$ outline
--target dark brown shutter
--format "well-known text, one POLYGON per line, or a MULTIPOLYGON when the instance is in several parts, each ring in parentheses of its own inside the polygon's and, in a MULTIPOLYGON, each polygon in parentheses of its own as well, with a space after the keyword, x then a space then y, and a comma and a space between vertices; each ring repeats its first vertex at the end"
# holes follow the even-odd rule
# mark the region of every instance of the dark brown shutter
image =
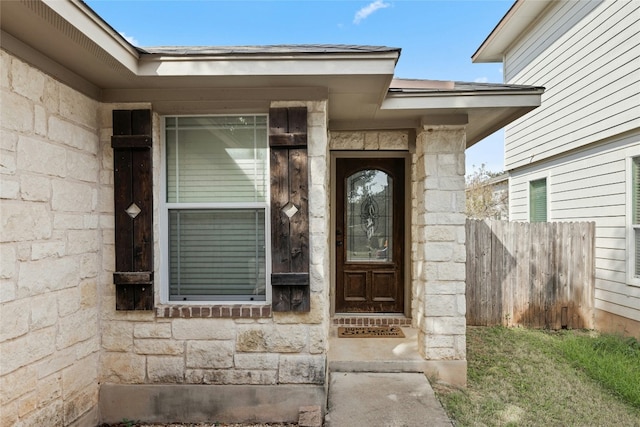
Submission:
POLYGON ((271 244, 272 272, 271 279, 273 300, 272 305, 273 311, 297 311, 302 312, 310 310, 309 268, 309 225, 308 202, 307 126, 307 109, 303 107, 297 108, 274 108, 269 111, 269 132, 271 183, 271 244))
POLYGON ((153 310, 153 228, 152 165, 151 110, 114 110, 113 115, 113 129, 112 144, 114 155, 115 261, 114 283, 116 287, 116 310, 153 310))

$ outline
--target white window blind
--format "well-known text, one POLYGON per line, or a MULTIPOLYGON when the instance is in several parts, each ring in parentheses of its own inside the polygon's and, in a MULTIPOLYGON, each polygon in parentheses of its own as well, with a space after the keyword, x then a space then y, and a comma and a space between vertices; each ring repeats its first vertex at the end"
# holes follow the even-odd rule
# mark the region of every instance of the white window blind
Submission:
POLYGON ((632 209, 632 225, 634 236, 634 277, 640 277, 640 157, 632 158, 632 178, 631 189, 632 193, 631 197, 632 209))
POLYGON ((265 285, 265 223, 264 210, 259 209, 234 210, 172 210, 169 214, 170 254, 170 294, 173 300, 207 299, 217 296, 223 299, 248 299, 263 300, 265 285))
POLYGON ((547 185, 546 178, 541 179, 530 182, 530 222, 547 222, 547 185))
POLYGON ((264 301, 266 292, 266 223, 268 168, 267 127, 266 116, 213 116, 209 117, 166 117, 166 162, 169 265, 169 299, 175 301, 264 301))

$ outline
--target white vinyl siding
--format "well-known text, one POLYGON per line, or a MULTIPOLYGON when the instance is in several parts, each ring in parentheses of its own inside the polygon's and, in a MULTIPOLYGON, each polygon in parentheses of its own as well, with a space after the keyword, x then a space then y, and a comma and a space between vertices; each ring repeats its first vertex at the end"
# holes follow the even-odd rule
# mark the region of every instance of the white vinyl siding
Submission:
POLYGON ((168 295, 168 301, 265 301, 267 294, 267 257, 268 157, 266 116, 203 116, 199 117, 165 117, 166 177, 166 232, 168 295))
POLYGON ((506 54, 505 67, 505 81, 509 83, 534 85, 546 87, 541 106, 505 128, 505 168, 511 170, 638 128, 640 124, 640 1, 617 1, 592 2, 560 1, 552 5, 542 21, 516 43, 506 54))
POLYGON ((629 278, 630 263, 635 255, 631 254, 628 216, 631 211, 628 205, 631 197, 627 171, 629 156, 640 153, 640 132, 585 149, 545 162, 510 172, 510 221, 528 221, 528 188, 530 181, 552 174, 552 183, 548 178, 548 210, 550 221, 594 221, 596 225, 596 248, 595 252, 596 282, 595 303, 597 308, 632 319, 640 321, 640 286, 629 278))

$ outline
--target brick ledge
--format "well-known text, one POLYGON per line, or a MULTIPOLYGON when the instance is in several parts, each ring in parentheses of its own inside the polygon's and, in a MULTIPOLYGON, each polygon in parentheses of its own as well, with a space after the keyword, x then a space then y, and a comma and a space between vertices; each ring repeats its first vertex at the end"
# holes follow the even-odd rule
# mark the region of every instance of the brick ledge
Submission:
POLYGON ((370 317, 364 316, 349 316, 335 315, 332 320, 332 325, 342 326, 346 325, 353 326, 386 326, 390 325, 407 326, 411 326, 413 319, 402 316, 391 316, 387 317, 383 316, 374 316, 370 317))
POLYGON ((244 305, 238 304, 236 305, 212 305, 202 306, 194 305, 182 306, 178 305, 164 306, 157 306, 155 309, 156 313, 156 317, 161 318, 268 318, 272 317, 271 309, 271 305, 244 305))

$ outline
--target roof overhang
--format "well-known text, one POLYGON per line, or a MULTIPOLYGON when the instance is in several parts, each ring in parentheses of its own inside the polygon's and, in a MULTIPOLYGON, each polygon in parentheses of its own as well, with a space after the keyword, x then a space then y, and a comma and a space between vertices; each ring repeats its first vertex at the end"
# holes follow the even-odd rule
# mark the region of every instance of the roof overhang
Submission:
POLYGON ((466 124, 468 147, 540 104, 541 88, 480 85, 414 80, 392 80, 401 49, 370 46, 304 45, 225 47, 166 47, 141 49, 131 45, 81 0, 42 0, 25 2, 1 2, 0 43, 2 47, 68 85, 101 102, 139 102, 152 103, 154 110, 162 114, 219 113, 237 113, 266 111, 273 100, 329 100, 329 128, 335 130, 360 129, 410 129, 426 124, 466 124))
POLYGON ((472 56, 472 62, 479 63, 502 62, 505 51, 520 37, 522 33, 534 23, 538 19, 554 0, 517 0, 472 56))

